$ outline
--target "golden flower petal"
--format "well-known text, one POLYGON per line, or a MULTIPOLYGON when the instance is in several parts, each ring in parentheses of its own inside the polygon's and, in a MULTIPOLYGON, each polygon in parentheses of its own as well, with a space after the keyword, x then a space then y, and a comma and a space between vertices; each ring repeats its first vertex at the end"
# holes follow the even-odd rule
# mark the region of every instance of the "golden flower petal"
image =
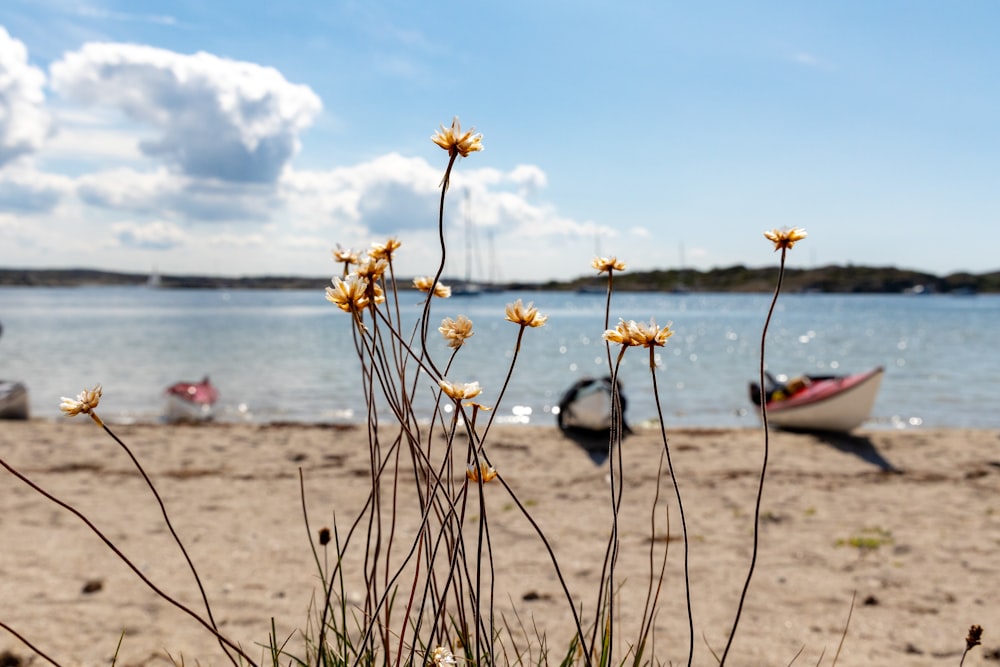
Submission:
POLYGON ((624 263, 615 257, 595 257, 591 264, 593 268, 601 273, 616 271, 624 271, 626 267, 624 263))
POLYGON ((763 233, 765 237, 773 243, 775 247, 775 251, 783 249, 791 249, 795 243, 807 237, 805 230, 801 228, 785 228, 783 229, 774 229, 763 233))
POLYGON ((519 298, 516 302, 507 305, 505 311, 507 320, 522 326, 539 327, 544 325, 548 316, 539 314, 538 310, 530 302, 526 307, 519 298))
POLYGON ((466 158, 470 153, 484 150, 481 143, 482 135, 475 133, 475 127, 463 133, 457 116, 454 116, 450 129, 443 126, 430 139, 441 148, 449 152, 449 156, 460 155, 466 158))
POLYGON ((60 409, 68 416, 75 416, 79 414, 91 414, 92 410, 98 407, 102 394, 102 386, 99 384, 92 389, 82 391, 75 399, 66 397, 61 397, 60 409))

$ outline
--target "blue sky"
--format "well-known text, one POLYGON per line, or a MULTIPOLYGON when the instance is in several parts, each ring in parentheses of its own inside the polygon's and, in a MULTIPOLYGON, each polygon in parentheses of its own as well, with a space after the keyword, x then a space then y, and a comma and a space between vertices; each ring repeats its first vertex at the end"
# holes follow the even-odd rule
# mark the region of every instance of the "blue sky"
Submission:
POLYGON ((437 3, 305 1, 301 2, 4 0, 0 13, 0 267, 85 267, 170 273, 323 275, 335 272, 329 251, 338 245, 359 249, 394 235, 403 242, 399 270, 411 274, 431 273, 436 263, 436 198, 446 156, 428 137, 455 115, 482 132, 486 150, 460 162, 449 198, 450 273, 464 273, 464 220, 472 219, 482 265, 495 256, 495 272, 504 279, 542 280, 587 274, 594 253, 619 256, 632 269, 765 265, 776 260, 761 231, 775 227, 804 226, 810 235, 789 257, 793 265, 892 265, 938 273, 1000 270, 1000 85, 999 5, 989 2, 586 2, 437 3))

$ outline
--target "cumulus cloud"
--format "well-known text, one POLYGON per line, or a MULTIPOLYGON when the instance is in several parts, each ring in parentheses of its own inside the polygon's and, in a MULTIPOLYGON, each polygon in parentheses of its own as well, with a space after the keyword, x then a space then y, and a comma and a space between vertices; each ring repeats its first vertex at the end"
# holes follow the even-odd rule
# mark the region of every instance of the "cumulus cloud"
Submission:
POLYGON ((39 149, 51 132, 51 118, 44 108, 44 95, 45 75, 41 70, 28 64, 27 50, 22 42, 11 37, 4 28, 0 26, 0 167, 23 155, 29 154, 39 149))
POLYGON ((146 156, 163 161, 174 170, 193 178, 206 178, 229 182, 274 183, 299 148, 299 133, 310 125, 323 106, 310 87, 289 83, 277 70, 251 63, 224 59, 204 52, 188 55, 141 45, 109 43, 89 43, 52 64, 50 71, 52 86, 58 93, 81 104, 110 106, 119 109, 131 119, 155 129, 158 137, 143 141, 139 147, 146 156))
POLYGON ((50 212, 73 191, 73 184, 70 178, 53 174, 47 174, 28 169, 15 169, 0 171, 0 210, 22 214, 40 214, 50 212))
MULTIPOLYGON (((296 226, 313 231, 330 227, 351 232, 352 236, 364 234, 377 238, 403 231, 436 231, 440 193, 441 169, 420 158, 407 158, 397 154, 389 154, 353 167, 324 172, 289 170, 282 181, 282 199, 294 203, 296 226)), ((469 197, 469 213, 475 225, 533 238, 548 236, 592 236, 597 228, 591 223, 582 223, 559 215, 555 208, 536 197, 547 183, 545 172, 536 166, 523 165, 506 172, 490 168, 474 169, 463 165, 462 171, 454 173, 446 209, 446 226, 464 223, 466 212, 465 192, 469 197)))
POLYGON ((168 250, 183 245, 187 242, 187 234, 177 225, 162 221, 155 221, 147 224, 140 224, 132 222, 118 223, 112 226, 112 233, 117 243, 125 248, 151 250, 168 250))
POLYGON ((194 179, 162 169, 152 172, 141 172, 126 168, 88 174, 79 178, 77 192, 80 200, 91 206, 138 214, 159 214, 192 221, 218 221, 225 220, 264 221, 278 205, 274 190, 266 185, 254 183, 237 183, 208 179, 194 179))

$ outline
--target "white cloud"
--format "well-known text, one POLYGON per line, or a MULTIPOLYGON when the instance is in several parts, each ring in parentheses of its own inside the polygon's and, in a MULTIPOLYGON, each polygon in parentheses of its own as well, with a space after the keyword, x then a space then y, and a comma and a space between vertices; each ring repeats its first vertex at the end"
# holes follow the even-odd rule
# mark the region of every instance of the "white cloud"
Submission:
POLYGON ((120 110, 132 120, 157 130, 157 138, 144 141, 138 146, 144 155, 161 161, 186 176, 233 182, 273 183, 299 148, 299 133, 311 124, 323 105, 310 87, 289 83, 277 70, 252 63, 224 59, 205 53, 186 55, 142 45, 107 43, 89 43, 52 64, 50 72, 53 88, 62 95, 80 104, 109 106, 120 110))
POLYGON ((68 196, 72 194, 74 187, 72 180, 63 176, 38 172, 29 168, 8 168, 0 172, 0 210, 22 214, 39 214, 51 212, 68 196))
POLYGON ((147 224, 141 224, 130 222, 119 223, 112 225, 112 232, 119 245, 128 248, 151 250, 168 250, 185 244, 189 236, 179 227, 171 222, 155 221, 147 224))
POLYGON ((277 204, 275 191, 270 185, 253 183, 235 183, 217 180, 191 178, 162 169, 152 172, 140 172, 126 167, 102 172, 87 174, 79 178, 77 191, 81 200, 91 206, 137 214, 158 214, 189 221, 217 221, 222 220, 259 221, 266 220, 277 204))
POLYGON ((29 154, 39 149, 51 132, 51 119, 44 107, 45 101, 44 91, 45 75, 41 70, 28 64, 27 51, 23 43, 11 37, 4 28, 0 26, 0 167, 23 155, 29 154))

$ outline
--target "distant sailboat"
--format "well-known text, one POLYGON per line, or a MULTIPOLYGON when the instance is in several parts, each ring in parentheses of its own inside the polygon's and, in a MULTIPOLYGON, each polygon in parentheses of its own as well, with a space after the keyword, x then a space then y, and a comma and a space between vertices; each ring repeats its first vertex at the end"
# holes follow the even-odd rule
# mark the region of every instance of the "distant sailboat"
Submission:
POLYGON ((465 216, 465 276, 464 281, 454 281, 451 286, 451 293, 453 297, 458 296, 479 296, 483 291, 483 287, 472 279, 472 260, 473 256, 472 245, 471 196, 467 188, 465 194, 466 209, 465 216))

